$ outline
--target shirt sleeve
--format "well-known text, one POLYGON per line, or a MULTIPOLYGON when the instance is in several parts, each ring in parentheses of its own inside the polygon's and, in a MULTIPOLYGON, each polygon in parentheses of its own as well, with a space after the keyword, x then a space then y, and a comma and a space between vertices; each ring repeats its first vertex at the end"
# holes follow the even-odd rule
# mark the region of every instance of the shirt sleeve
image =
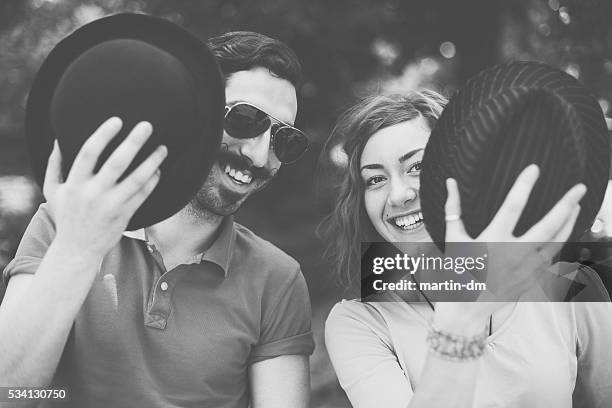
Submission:
POLYGON ((49 246, 53 240, 55 235, 55 227, 48 210, 46 203, 42 203, 33 217, 24 234, 16 252, 15 258, 7 265, 3 272, 2 276, 4 284, 8 286, 8 282, 12 276, 23 273, 30 274, 35 274, 49 246))
POLYGON ((283 355, 311 355, 314 349, 314 342, 311 327, 311 309, 308 289, 301 270, 297 269, 276 293, 277 295, 268 305, 264 304, 262 315, 262 325, 259 342, 251 351, 250 364, 283 355))
MULTIPOLYGON (((573 396, 574 408, 603 408, 612 406, 612 323, 612 303, 608 302, 575 302, 574 307, 577 332, 577 348, 578 368, 576 384, 573 396)), ((598 289, 603 295, 607 293, 598 276, 594 272, 583 274, 582 279, 590 280, 589 284, 598 289)))
POLYGON ((380 314, 369 305, 356 301, 343 301, 333 308, 326 322, 325 333, 325 343, 333 366, 339 381, 354 408, 376 408, 380 407, 397 408, 405 408, 411 400, 413 393, 410 381, 400 366, 391 341, 386 323, 380 314))

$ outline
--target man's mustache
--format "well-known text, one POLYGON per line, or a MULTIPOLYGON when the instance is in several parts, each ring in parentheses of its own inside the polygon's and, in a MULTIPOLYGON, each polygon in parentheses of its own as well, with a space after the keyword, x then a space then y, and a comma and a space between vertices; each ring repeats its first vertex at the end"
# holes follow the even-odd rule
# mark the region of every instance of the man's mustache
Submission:
POLYGON ((229 151, 227 144, 222 144, 216 158, 220 163, 229 164, 233 168, 237 170, 248 170, 254 179, 259 179, 266 180, 272 178, 273 175, 271 171, 265 168, 255 167, 250 159, 246 157, 229 151))

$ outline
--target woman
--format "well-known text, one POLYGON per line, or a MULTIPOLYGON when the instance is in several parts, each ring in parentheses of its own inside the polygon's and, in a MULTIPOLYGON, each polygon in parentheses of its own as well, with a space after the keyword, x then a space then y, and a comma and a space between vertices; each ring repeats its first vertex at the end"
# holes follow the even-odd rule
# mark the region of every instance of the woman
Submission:
MULTIPOLYGON (((416 302, 424 299, 402 299, 394 292, 385 292, 372 302, 342 301, 333 308, 326 324, 326 346, 340 382, 354 407, 565 407, 578 406, 609 406, 612 395, 612 361, 605 362, 612 332, 610 303, 573 304, 511 302, 446 303, 416 302), (602 316, 607 324, 599 325, 602 316)), ((341 117, 331 136, 333 140, 343 139, 348 165, 336 207, 322 224, 329 245, 328 252, 335 265, 335 272, 346 280, 359 268, 361 242, 381 240, 392 242, 431 242, 420 212, 419 189, 420 162, 431 131, 445 104, 444 98, 430 90, 405 96, 376 96, 365 99, 341 117)), ((579 211, 579 202, 586 190, 583 185, 574 186, 542 220, 521 237, 514 237, 512 232, 538 176, 538 167, 529 165, 521 174, 494 218, 476 241, 493 242, 564 242, 570 234, 579 211)), ((507 283, 518 295, 528 291, 529 278, 559 249, 559 244, 551 244, 544 249, 525 244, 523 252, 502 254, 489 264, 489 269, 509 277, 507 283)), ((446 241, 473 241, 463 229, 457 184, 450 178, 447 182, 448 198, 446 205, 446 241)), ((596 276, 587 274, 584 279, 601 288, 596 276)))

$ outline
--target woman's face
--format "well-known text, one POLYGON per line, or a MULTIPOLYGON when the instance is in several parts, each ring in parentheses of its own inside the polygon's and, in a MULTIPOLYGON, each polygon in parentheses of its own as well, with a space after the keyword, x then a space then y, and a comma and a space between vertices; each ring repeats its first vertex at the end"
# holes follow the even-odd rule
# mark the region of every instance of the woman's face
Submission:
POLYGON ((425 228, 421 211, 419 193, 421 162, 424 150, 431 131, 426 121, 420 117, 415 119, 400 123, 380 130, 372 135, 365 146, 360 160, 360 171, 365 190, 364 201, 366 212, 376 231, 388 242, 430 242, 431 239, 425 228))

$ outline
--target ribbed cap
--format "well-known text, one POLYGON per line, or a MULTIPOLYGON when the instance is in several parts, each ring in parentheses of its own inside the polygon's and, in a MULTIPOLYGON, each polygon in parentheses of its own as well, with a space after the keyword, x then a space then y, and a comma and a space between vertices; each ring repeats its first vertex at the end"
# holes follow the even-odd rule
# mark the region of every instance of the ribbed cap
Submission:
POLYGON ((478 236, 495 215, 520 172, 528 165, 534 163, 540 166, 540 176, 514 232, 518 237, 524 233, 547 213, 569 188, 582 181, 589 189, 581 202, 582 209, 570 239, 577 238, 591 225, 603 200, 610 167, 610 151, 609 138, 602 110, 593 96, 574 78, 563 72, 540 63, 530 62, 517 62, 493 67, 481 72, 469 80, 451 99, 433 130, 424 154, 421 178, 421 205, 427 229, 435 242, 443 243, 445 234, 444 206, 447 196, 445 178, 452 177, 458 181, 461 199, 462 218, 469 234, 473 237, 478 236))

